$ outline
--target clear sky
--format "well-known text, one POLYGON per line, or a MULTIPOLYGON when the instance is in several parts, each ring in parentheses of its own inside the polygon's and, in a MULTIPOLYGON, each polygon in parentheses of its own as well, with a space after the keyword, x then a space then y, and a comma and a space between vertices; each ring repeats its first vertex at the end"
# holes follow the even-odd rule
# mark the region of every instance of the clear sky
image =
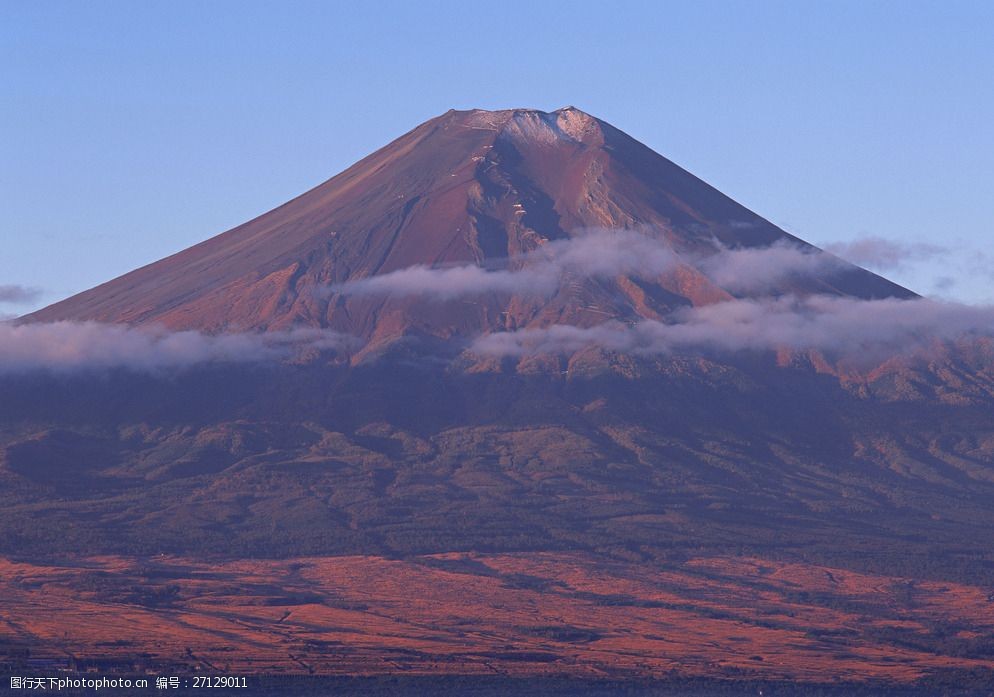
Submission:
POLYGON ((102 282, 243 222, 310 188, 419 123, 450 108, 560 107, 571 103, 617 126, 792 233, 819 245, 871 238, 892 243, 888 276, 920 292, 978 303, 994 302, 994 118, 994 2, 554 2, 177 2, 61 2, 0 0, 0 314, 21 313, 102 282))

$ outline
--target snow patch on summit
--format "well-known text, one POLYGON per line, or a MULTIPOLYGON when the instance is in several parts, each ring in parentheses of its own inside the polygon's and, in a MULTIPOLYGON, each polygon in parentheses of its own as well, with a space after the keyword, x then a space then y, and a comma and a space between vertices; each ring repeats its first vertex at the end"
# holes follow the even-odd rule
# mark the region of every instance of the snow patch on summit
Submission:
POLYGON ((556 112, 557 119, 556 123, 559 130, 577 141, 583 141, 599 130, 597 120, 592 116, 572 107, 567 107, 556 112))
POLYGON ((475 109, 465 116, 463 123, 466 127, 499 131, 504 125, 510 117, 513 112, 508 110, 494 111, 475 109))
POLYGON ((559 129, 555 115, 542 112, 517 112, 503 129, 503 134, 513 141, 532 144, 554 145, 565 139, 572 140, 568 135, 559 129))
POLYGON ((474 110, 465 115, 461 123, 464 127, 496 131, 515 142, 546 145, 552 146, 564 142, 588 142, 592 136, 599 132, 599 125, 595 118, 573 107, 566 107, 550 113, 537 110, 518 109, 494 111, 474 110))

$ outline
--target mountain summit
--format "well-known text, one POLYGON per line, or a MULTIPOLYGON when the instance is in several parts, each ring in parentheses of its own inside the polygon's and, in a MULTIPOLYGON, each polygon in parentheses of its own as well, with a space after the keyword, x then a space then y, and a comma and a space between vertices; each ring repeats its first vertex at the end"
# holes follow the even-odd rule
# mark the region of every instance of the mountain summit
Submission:
MULTIPOLYGON (((351 283, 413 267, 477 266, 483 269, 512 267, 549 242, 569 241, 592 230, 632 230, 689 259, 701 258, 717 248, 747 249, 783 245, 802 250, 814 250, 611 125, 573 107, 555 110, 450 111, 426 122, 322 184, 266 214, 190 248, 36 312, 27 321, 90 320, 206 331, 279 330, 302 325, 335 329, 380 344, 411 333, 445 338, 557 323, 585 326, 608 319, 626 320, 660 316, 677 307, 706 304, 742 294, 706 274, 693 263, 681 263, 647 278, 576 279, 537 301, 513 291, 431 302, 405 294, 355 295, 336 291, 351 283)), ((791 279, 790 291, 827 293, 860 298, 909 297, 912 293, 862 269, 846 265, 832 273, 791 279)))

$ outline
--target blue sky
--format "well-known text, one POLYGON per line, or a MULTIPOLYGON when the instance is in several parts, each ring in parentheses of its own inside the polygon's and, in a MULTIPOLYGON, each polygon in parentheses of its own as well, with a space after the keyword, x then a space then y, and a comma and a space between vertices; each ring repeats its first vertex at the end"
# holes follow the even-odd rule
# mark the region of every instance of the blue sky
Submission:
POLYGON ((560 107, 572 103, 625 131, 801 238, 821 245, 876 237, 902 247, 907 258, 882 273, 920 292, 976 303, 994 302, 994 256, 989 256, 994 205, 994 3, 941 2, 500 2, 487 5, 461 2, 35 2, 0 0, 0 204, 0 314, 20 313, 77 292, 244 222, 313 186, 422 121, 451 108, 560 107), (41 289, 33 298, 9 290, 23 287, 41 289))

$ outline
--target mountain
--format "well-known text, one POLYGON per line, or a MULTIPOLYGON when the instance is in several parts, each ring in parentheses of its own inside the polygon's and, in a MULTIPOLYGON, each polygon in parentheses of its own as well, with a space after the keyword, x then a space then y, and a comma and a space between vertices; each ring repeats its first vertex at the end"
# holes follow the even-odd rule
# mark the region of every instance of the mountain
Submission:
POLYGON ((357 346, 280 360, 202 362, 180 368, 0 370, 0 615, 0 661, 114 655, 121 665, 203 665, 261 672, 487 674, 499 676, 692 677, 904 685, 945 676, 990 685, 994 666, 994 355, 989 342, 925 336, 907 314, 942 312, 917 303, 915 293, 794 238, 610 125, 571 107, 558 110, 452 111, 430 120, 314 189, 253 221, 21 319, 18 331, 63 320, 265 338, 302 327, 348 336, 357 346), (704 328, 711 343, 655 352, 616 340, 625 331, 677 339, 704 328), (822 309, 833 316, 810 351, 779 329, 784 316, 807 322, 822 309), (539 337, 536 358, 515 350, 484 357, 477 342, 539 337), (743 324, 704 323, 720 312, 756 318, 749 340, 729 348, 743 324), (895 340, 870 350, 892 312, 902 312, 895 340), (108 629, 122 615, 139 631, 108 629))
MULTIPOLYGON (((478 302, 425 303, 410 297, 349 297, 323 291, 349 282, 418 265, 434 267, 469 264, 485 267, 508 263, 550 241, 565 240, 591 229, 637 229, 684 255, 712 252, 716 243, 735 248, 762 248, 780 243, 810 248, 614 127, 573 107, 549 113, 531 110, 450 111, 423 124, 324 183, 269 213, 188 249, 36 312, 30 321, 89 320, 135 324, 160 323, 170 328, 208 331, 285 329, 295 326, 325 327, 384 343, 409 333, 448 337, 555 323, 585 325, 609 315, 622 319, 654 316, 684 305, 697 305, 732 296, 691 264, 683 264, 647 282, 621 278, 607 283, 581 280, 536 303, 512 293, 480 297, 478 302), (599 307, 600 318, 583 308, 599 307)), ((870 272, 852 266, 829 277, 812 274, 793 280, 795 290, 858 297, 910 297, 914 294, 870 272)))

